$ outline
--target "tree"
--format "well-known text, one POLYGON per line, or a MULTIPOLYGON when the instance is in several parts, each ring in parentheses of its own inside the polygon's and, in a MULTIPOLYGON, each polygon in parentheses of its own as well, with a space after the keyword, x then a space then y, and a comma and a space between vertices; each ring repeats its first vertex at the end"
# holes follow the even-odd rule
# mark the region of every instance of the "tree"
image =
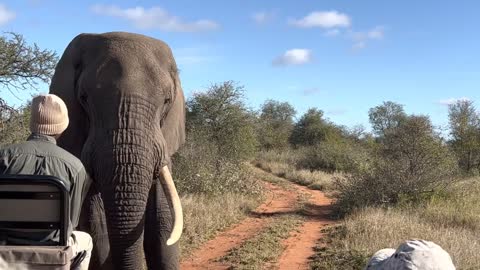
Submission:
POLYGON ((330 139, 330 140, 336 138, 340 136, 341 132, 339 128, 323 119, 323 111, 316 108, 310 108, 299 120, 294 126, 290 139, 291 143, 296 146, 303 145, 314 145, 325 140, 330 139))
POLYGON ((336 204, 337 210, 341 215, 350 212, 355 209, 370 205, 389 204, 395 204, 401 201, 417 201, 432 196, 435 190, 443 188, 452 181, 452 177, 456 172, 457 168, 455 158, 452 152, 444 143, 438 133, 434 130, 430 120, 427 116, 410 115, 403 119, 397 127, 389 129, 381 143, 383 150, 374 156, 372 166, 366 170, 355 172, 336 182, 338 193, 336 204))
POLYGON ((0 147, 3 145, 17 143, 26 139, 30 133, 29 125, 30 119, 30 101, 27 104, 18 109, 12 110, 7 114, 3 114, 0 110, 0 147))
POLYGON ((453 104, 449 105, 449 119, 452 138, 450 142, 459 159, 459 166, 466 172, 470 172, 474 169, 480 169, 480 116, 477 114, 476 109, 472 101, 466 100, 460 100, 453 104))
POLYGON ((9 33, 10 37, 4 36, 0 37, 0 83, 9 90, 18 89, 26 89, 29 87, 36 87, 38 80, 48 83, 54 71, 58 58, 55 52, 47 50, 41 50, 35 43, 31 46, 27 44, 22 35, 15 33, 9 33))
POLYGON ((287 102, 281 102, 269 99, 265 101, 261 107, 261 111, 257 128, 258 139, 261 146, 266 149, 280 148, 284 148, 288 146, 288 140, 293 128, 293 118, 296 112, 292 105, 287 102))
POLYGON ((380 138, 384 137, 386 133, 399 125, 406 117, 403 107, 404 106, 391 101, 387 101, 382 103, 383 104, 370 109, 369 112, 369 119, 375 134, 380 138))
POLYGON ((454 155, 446 146, 440 135, 434 129, 428 116, 416 115, 410 115, 404 119, 400 125, 385 136, 383 159, 385 163, 382 170, 387 179, 391 178, 390 184, 392 185, 394 194, 404 194, 413 196, 417 196, 424 192, 431 191, 433 187, 451 180, 450 178, 456 171, 456 167, 454 155))
MULTIPOLYGON (((15 33, 8 33, 0 38, 0 87, 0 91, 7 90, 13 94, 13 90, 26 90, 29 88, 35 89, 39 81, 48 83, 54 71, 55 66, 58 60, 55 52, 41 49, 34 43, 33 45, 28 45, 22 35, 15 33)), ((9 105, 4 99, 0 97, 0 143, 9 143, 24 139, 25 131, 29 122, 24 123, 25 108, 16 109, 9 105)))
POLYGON ((248 110, 243 102, 244 94, 244 90, 243 86, 237 86, 233 81, 227 81, 220 84, 214 84, 209 87, 207 91, 200 93, 196 93, 187 103, 188 114, 187 115, 187 127, 189 130, 205 134, 209 141, 214 142, 222 158, 233 159, 245 159, 250 157, 254 154, 257 144, 254 127, 254 120, 253 113, 248 110))

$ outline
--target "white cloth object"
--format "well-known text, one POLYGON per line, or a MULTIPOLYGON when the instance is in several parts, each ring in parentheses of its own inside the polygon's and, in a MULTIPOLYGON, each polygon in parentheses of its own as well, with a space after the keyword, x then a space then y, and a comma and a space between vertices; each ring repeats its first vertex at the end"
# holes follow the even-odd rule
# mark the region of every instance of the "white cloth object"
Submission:
POLYGON ((454 270, 456 269, 449 254, 438 245, 432 242, 423 240, 413 239, 415 240, 409 240, 401 244, 396 250, 390 249, 383 249, 376 252, 369 261, 365 269, 366 270, 454 270))
POLYGON ((78 254, 79 253, 83 251, 86 251, 86 255, 82 262, 80 264, 79 270, 88 270, 92 251, 93 247, 93 244, 91 236, 87 233, 80 231, 73 231, 71 236, 68 240, 68 245, 72 247, 73 253, 73 257, 75 258, 78 254))

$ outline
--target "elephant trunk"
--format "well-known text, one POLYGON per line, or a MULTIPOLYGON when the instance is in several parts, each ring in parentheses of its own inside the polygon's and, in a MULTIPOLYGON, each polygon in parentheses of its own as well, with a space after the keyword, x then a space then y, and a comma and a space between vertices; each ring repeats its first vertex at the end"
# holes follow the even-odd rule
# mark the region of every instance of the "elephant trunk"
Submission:
POLYGON ((155 167, 155 154, 152 150, 127 143, 129 144, 117 144, 110 150, 97 152, 97 159, 103 160, 97 164, 103 167, 95 169, 96 172, 104 172, 103 175, 96 175, 97 179, 102 179, 102 183, 100 189, 105 208, 105 215, 106 219, 110 245, 110 250, 115 268, 120 270, 127 269, 143 269, 143 255, 143 238, 144 232, 145 214, 149 191, 152 186, 155 167))
POLYGON ((154 179, 159 177, 165 190, 165 194, 172 208, 174 221, 171 234, 166 244, 171 246, 178 241, 183 229, 183 216, 181 204, 168 165, 160 169, 161 159, 161 149, 156 139, 144 135, 149 134, 139 129, 122 129, 104 133, 97 130, 97 138, 89 140, 96 145, 90 144, 84 150, 91 153, 88 164, 92 165, 95 179, 103 201, 110 245, 110 251, 115 269, 142 269, 144 260, 138 258, 144 258, 143 245, 145 222, 145 216, 148 198, 154 179))

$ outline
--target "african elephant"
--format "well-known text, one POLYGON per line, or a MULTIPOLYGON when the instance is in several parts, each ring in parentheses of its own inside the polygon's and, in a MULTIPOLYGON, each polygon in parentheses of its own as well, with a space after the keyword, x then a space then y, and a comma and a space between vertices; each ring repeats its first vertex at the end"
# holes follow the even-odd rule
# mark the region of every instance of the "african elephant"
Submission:
POLYGON ((185 141, 185 101, 175 61, 169 46, 160 40, 137 34, 121 32, 111 32, 100 34, 80 34, 69 43, 57 65, 50 86, 50 92, 64 99, 69 111, 70 125, 58 141, 58 145, 80 158, 94 181, 83 204, 80 229, 89 232, 95 240, 90 269, 142 269, 146 262, 149 269, 175 269, 179 268, 178 240, 182 232, 183 224, 182 208, 170 172, 170 158, 185 141))

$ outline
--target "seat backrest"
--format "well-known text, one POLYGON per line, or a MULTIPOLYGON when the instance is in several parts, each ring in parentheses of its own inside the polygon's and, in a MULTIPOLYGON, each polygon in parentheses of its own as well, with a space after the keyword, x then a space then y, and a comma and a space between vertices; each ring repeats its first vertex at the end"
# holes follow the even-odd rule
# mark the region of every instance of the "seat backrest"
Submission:
POLYGON ((51 176, 27 175, 0 175, 0 230, 12 230, 29 232, 42 231, 59 231, 59 241, 58 245, 66 247, 68 238, 67 236, 69 216, 69 186, 58 178, 51 176))

